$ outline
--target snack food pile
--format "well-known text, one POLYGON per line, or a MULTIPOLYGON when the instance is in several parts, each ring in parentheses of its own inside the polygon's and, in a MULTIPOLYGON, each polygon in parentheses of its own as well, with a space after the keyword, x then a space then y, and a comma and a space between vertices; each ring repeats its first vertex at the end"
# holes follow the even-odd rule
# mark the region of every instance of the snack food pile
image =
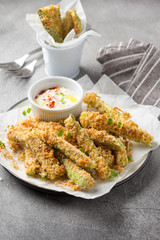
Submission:
POLYGON ((137 124, 132 121, 130 114, 117 108, 113 108, 102 101, 98 95, 94 93, 86 93, 84 97, 84 103, 86 103, 88 107, 88 111, 82 112, 79 121, 77 121, 72 114, 66 119, 58 123, 54 122, 43 122, 39 117, 26 119, 18 123, 14 126, 9 126, 7 133, 7 138, 13 153, 19 153, 19 158, 24 161, 26 174, 30 176, 39 177, 43 179, 51 181, 61 179, 61 180, 70 179, 75 187, 79 190, 87 189, 93 187, 97 178, 104 180, 109 178, 118 176, 132 159, 132 141, 140 142, 152 146, 153 137, 148 132, 138 128, 137 124))
POLYGON ((60 7, 60 3, 58 6, 52 5, 47 6, 38 10, 37 13, 43 25, 43 26, 50 35, 54 38, 55 42, 62 43, 69 32, 73 29, 77 35, 81 33, 82 30, 81 21, 79 17, 76 12, 76 9, 68 10, 63 18, 61 18, 60 7))

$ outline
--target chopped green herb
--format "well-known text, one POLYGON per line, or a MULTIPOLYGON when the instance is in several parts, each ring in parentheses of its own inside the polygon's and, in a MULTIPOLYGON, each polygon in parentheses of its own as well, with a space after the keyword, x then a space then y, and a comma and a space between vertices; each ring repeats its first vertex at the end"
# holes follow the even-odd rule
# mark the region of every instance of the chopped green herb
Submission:
POLYGON ((112 125, 113 121, 113 119, 112 118, 108 118, 108 125, 112 125))
POLYGON ((129 156, 127 156, 129 162, 133 162, 133 159, 129 156))
POLYGON ((64 132, 61 128, 58 133, 58 135, 59 137, 63 136, 64 132))
POLYGON ((120 122, 117 123, 118 127, 121 127, 122 123, 120 122))
POLYGON ((112 178, 117 176, 121 173, 119 172, 117 172, 113 169, 111 172, 110 178, 112 178))
POLYGON ((30 113, 31 112, 31 108, 28 108, 27 111, 27 113, 30 113))
POLYGON ((57 95, 59 95, 59 93, 54 93, 57 95))
POLYGON ((26 112, 25 110, 21 113, 25 116, 26 116, 26 112))
POLYGON ((1 141, 0 142, 0 147, 2 144, 5 149, 5 144, 1 141))
POLYGON ((69 138, 71 137, 71 133, 67 133, 66 135, 68 139, 69 138))
POLYGON ((63 95, 65 94, 61 93, 62 96, 65 96, 63 95))
POLYGON ((61 99, 62 104, 65 104, 64 98, 61 99))
POLYGON ((9 125, 6 127, 9 128, 11 126, 9 125))

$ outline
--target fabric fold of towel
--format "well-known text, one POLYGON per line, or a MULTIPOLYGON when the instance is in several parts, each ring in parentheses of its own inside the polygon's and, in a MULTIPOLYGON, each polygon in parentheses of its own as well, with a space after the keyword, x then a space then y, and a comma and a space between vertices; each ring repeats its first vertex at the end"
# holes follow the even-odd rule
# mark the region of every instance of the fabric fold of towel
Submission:
POLYGON ((97 60, 103 65, 102 73, 108 75, 114 82, 131 96, 137 103, 142 104, 152 105, 160 107, 160 51, 156 49, 153 44, 148 44, 132 39, 127 42, 123 42, 111 44, 100 49, 98 53, 97 60))

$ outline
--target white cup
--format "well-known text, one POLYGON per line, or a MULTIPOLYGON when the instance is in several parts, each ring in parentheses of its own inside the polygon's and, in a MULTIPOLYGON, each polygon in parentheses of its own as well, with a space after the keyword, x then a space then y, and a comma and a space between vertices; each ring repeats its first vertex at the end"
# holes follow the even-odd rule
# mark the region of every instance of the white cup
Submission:
POLYGON ((45 71, 48 76, 63 76, 67 77, 72 78, 76 77, 79 73, 80 69, 80 63, 83 47, 86 40, 87 39, 83 39, 77 43, 70 47, 58 48, 50 46, 46 44, 41 40, 39 35, 37 35, 37 40, 40 45, 42 48, 45 66, 45 71))

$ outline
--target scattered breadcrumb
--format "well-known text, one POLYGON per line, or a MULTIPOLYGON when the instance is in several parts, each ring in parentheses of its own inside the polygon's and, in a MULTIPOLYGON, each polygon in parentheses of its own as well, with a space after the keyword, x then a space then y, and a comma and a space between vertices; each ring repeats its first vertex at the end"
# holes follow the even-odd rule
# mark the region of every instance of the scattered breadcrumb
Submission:
POLYGON ((12 155, 7 151, 5 150, 2 154, 2 156, 6 159, 13 159, 12 155))
POLYGON ((16 162, 14 161, 13 161, 9 164, 12 165, 17 171, 19 168, 16 162))

